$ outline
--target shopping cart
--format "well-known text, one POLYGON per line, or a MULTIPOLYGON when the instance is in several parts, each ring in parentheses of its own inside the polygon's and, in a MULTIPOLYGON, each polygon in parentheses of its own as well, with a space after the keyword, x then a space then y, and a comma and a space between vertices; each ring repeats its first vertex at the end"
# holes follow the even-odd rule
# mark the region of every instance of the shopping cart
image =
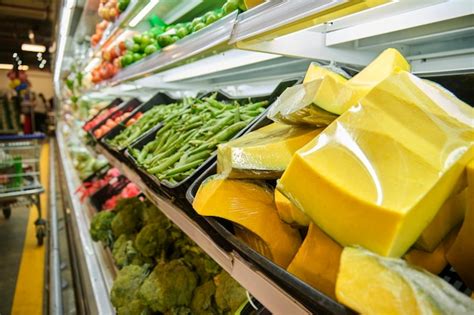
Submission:
POLYGON ((8 135, 0 136, 0 207, 6 220, 10 217, 12 209, 22 206, 28 207, 35 203, 38 213, 38 218, 35 222, 37 243, 42 246, 46 232, 46 222, 42 217, 42 212, 40 196, 44 191, 40 181, 40 169, 39 165, 41 149, 41 141, 45 138, 44 134, 33 134, 29 135, 8 135))

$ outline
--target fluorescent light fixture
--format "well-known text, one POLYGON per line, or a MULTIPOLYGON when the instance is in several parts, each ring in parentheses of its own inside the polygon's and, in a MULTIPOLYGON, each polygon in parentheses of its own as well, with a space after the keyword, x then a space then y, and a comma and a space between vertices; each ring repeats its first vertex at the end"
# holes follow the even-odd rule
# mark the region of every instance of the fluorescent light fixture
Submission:
POLYGON ((13 65, 11 64, 1 64, 0 62, 0 69, 5 70, 9 70, 13 69, 13 65))
POLYGON ((54 73, 53 80, 55 87, 55 91, 57 95, 61 95, 61 91, 60 86, 61 85, 60 78, 62 66, 63 63, 68 33, 72 17, 72 13, 75 6, 76 0, 66 0, 66 1, 61 11, 59 27, 59 30, 57 36, 57 45, 55 41, 50 49, 54 46, 55 49, 57 49, 56 56, 54 64, 54 73))
POLYGON ((129 23, 129 24, 130 27, 134 27, 140 23, 140 21, 144 19, 146 15, 150 13, 153 8, 158 4, 160 0, 151 0, 129 23))
POLYGON ((18 56, 19 55, 15 52, 14 54, 13 52, 13 58, 17 58, 18 56))
POLYGON ((18 68, 19 70, 26 71, 30 68, 29 67, 28 65, 20 65, 18 68))
POLYGON ((42 53, 46 51, 46 47, 44 45, 28 44, 22 44, 21 48, 23 51, 36 52, 40 52, 42 53))

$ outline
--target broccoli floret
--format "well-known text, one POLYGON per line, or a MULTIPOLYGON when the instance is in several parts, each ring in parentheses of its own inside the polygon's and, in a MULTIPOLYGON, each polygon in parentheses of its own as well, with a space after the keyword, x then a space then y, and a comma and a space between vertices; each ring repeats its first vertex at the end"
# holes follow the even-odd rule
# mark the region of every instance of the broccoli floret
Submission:
POLYGON ((220 266, 213 260, 193 242, 190 238, 183 234, 180 239, 175 242, 175 250, 173 255, 183 258, 187 265, 191 267, 198 275, 201 283, 208 281, 221 272, 220 266))
POLYGON ((169 245, 168 234, 167 230, 162 227, 160 223, 154 223, 146 226, 138 233, 135 242, 135 247, 143 256, 148 257, 160 257, 166 250, 169 245))
POLYGON ((145 263, 150 263, 154 262, 151 259, 143 257, 133 246, 133 237, 123 234, 114 242, 112 253, 114 260, 116 264, 119 269, 125 266, 130 265, 142 265, 145 263))
POLYGON ((193 314, 189 308, 187 307, 182 306, 178 307, 174 307, 164 313, 164 315, 188 315, 193 314))
POLYGON ((164 226, 169 226, 173 224, 171 222, 157 207, 147 200, 147 201, 143 202, 142 215, 142 221, 144 225, 146 225, 154 223, 158 223, 163 225, 164 226))
POLYGON ((216 289, 215 285, 213 280, 209 280, 195 289, 194 292, 190 307, 191 307, 192 313, 196 315, 213 315, 218 314, 215 304, 214 300, 214 296, 216 289))
POLYGON ((221 313, 228 314, 226 313, 234 314, 237 309, 244 303, 247 298, 246 295, 246 291, 243 287, 226 272, 223 271, 213 279, 216 286, 215 299, 219 312, 221 313))
POLYGON ((151 274, 143 283, 138 293, 148 307, 149 306, 154 311, 163 313, 175 307, 189 305, 191 301, 193 292, 197 285, 197 276, 180 260, 174 260, 167 263, 162 262, 156 266, 151 274))
POLYGON ((101 211, 101 212, 96 213, 92 219, 90 226, 90 234, 93 240, 97 242, 100 241, 104 243, 105 245, 110 246, 113 244, 113 236, 111 226, 111 224, 115 216, 114 212, 101 211))
POLYGON ((141 217, 141 210, 140 205, 137 206, 132 205, 120 207, 119 211, 113 220, 111 224, 113 235, 118 238, 121 234, 133 234, 139 231, 142 226, 141 217))
POLYGON ((138 297, 138 291, 148 274, 148 265, 138 266, 131 265, 123 268, 118 274, 113 284, 111 291, 111 301, 113 306, 117 309, 117 313, 121 315, 132 314, 146 314, 147 308, 138 297))

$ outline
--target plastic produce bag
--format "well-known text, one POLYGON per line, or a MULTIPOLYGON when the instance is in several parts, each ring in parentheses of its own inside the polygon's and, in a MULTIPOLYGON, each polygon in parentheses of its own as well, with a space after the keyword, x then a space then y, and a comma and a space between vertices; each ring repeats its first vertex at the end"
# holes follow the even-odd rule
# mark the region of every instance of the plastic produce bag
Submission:
POLYGON ((303 84, 295 86, 285 91, 270 110, 268 116, 271 120, 292 124, 308 124, 316 126, 325 126, 332 122, 335 118, 348 110, 351 106, 355 105, 379 83, 392 74, 410 70, 409 64, 397 50, 391 48, 386 50, 355 76, 348 80, 337 72, 311 64, 308 70, 303 84))
POLYGON ((279 123, 272 123, 239 138, 218 146, 218 172, 226 175, 230 178, 244 178, 251 179, 255 178, 264 179, 276 179, 280 178, 290 161, 293 154, 320 133, 322 129, 306 128, 298 126, 291 126, 279 123))
POLYGON ((374 88, 367 96, 332 123, 317 137, 296 153, 278 184, 278 189, 303 211, 332 238, 344 246, 357 244, 385 256, 399 257, 405 253, 428 225, 449 196, 463 188, 463 173, 466 165, 474 156, 474 109, 444 90, 407 72, 400 72, 389 77, 374 88))

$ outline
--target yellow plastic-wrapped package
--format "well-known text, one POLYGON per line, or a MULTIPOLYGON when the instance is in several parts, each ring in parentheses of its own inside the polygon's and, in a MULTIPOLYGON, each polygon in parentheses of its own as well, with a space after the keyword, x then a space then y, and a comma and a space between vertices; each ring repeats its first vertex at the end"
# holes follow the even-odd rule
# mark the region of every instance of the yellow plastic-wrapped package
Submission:
POLYGON ((474 314, 474 301, 457 290, 441 278, 421 269, 412 266, 401 259, 382 257, 361 248, 346 247, 342 252, 339 271, 336 284, 336 295, 338 300, 361 314, 372 315, 386 314, 397 315, 413 314, 420 315, 424 314, 465 315, 474 314))
POLYGON ((378 85, 358 104, 338 118, 317 137, 296 153, 279 182, 278 189, 330 236, 342 245, 360 245, 381 255, 399 257, 406 252, 432 220, 444 202, 459 186, 465 166, 474 155, 474 130, 472 126, 474 111, 470 106, 456 99, 449 93, 407 72, 400 72, 389 77, 378 85))
POLYGON ((298 231, 280 220, 275 205, 273 197, 273 191, 260 182, 243 180, 227 179, 223 176, 218 175, 209 178, 201 184, 194 200, 193 207, 199 215, 219 217, 226 219, 247 229, 258 236, 266 245, 273 261, 284 268, 286 268, 296 253, 301 243, 301 238, 298 231))
POLYGON ((333 121, 337 116, 342 114, 366 95, 379 83, 392 74, 410 70, 409 64, 397 50, 390 48, 383 52, 357 75, 348 80, 338 73, 316 65, 310 65, 303 84, 294 86, 286 90, 272 106, 268 113, 268 117, 273 120, 291 124, 307 124, 317 126, 324 126, 333 121))
POLYGON ((217 156, 218 162, 217 167, 219 173, 225 174, 230 178, 241 178, 278 179, 286 168, 290 161, 293 154, 320 133, 322 129, 306 128, 298 126, 291 126, 279 123, 273 123, 249 133, 239 138, 218 146, 218 151, 217 156))

